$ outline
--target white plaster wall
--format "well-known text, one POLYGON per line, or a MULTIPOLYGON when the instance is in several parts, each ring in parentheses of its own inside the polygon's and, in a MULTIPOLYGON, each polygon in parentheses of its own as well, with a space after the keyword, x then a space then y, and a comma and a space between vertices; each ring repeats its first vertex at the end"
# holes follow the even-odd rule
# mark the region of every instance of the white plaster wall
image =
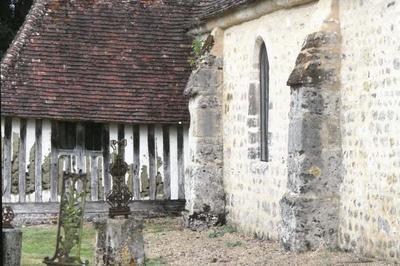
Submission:
POLYGON ((263 237, 274 239, 278 239, 278 231, 281 220, 279 202, 286 189, 287 175, 287 169, 288 119, 290 95, 290 88, 286 86, 286 82, 294 66, 297 55, 306 36, 317 29, 321 21, 321 15, 327 12, 317 13, 326 0, 320 3, 314 3, 286 10, 280 10, 251 21, 226 29, 224 39, 224 92, 223 96, 224 150, 224 183, 227 199, 228 220, 239 227, 243 231, 263 237), (269 95, 270 99, 269 122, 269 131, 271 135, 270 153, 272 159, 268 162, 262 162, 258 159, 248 159, 248 153, 249 141, 247 124, 249 104, 249 84, 258 82, 258 70, 253 69, 258 59, 258 51, 255 51, 256 41, 259 36, 263 39, 267 47, 270 69, 269 95))
POLYGON ((340 228, 340 244, 342 248, 354 250, 362 254, 400 261, 400 74, 400 1, 386 0, 377 1, 373 0, 353 1, 341 0, 341 5, 342 57, 341 79, 342 85, 342 127, 344 179, 341 191, 340 228))

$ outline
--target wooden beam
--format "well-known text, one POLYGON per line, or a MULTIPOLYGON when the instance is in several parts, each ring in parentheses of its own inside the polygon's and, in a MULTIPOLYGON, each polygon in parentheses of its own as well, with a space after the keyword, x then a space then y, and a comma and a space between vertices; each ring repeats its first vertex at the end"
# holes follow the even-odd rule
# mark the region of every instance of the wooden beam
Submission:
MULTIPOLYGON (((164 151, 163 144, 163 135, 162 126, 160 125, 156 125, 155 128, 154 132, 155 142, 155 147, 156 153, 155 151, 156 167, 156 171, 157 175, 160 175, 162 180, 160 181, 164 182, 164 170, 163 163, 164 165, 163 158, 163 149, 164 151)), ((156 199, 164 199, 164 195, 163 186, 161 192, 159 186, 157 183, 156 194, 156 199)))
POLYGON ((3 180, 2 185, 3 183, 2 192, 4 201, 6 202, 10 202, 11 198, 11 185, 12 187, 11 180, 11 141, 12 121, 10 117, 6 117, 5 120, 4 139, 3 150, 4 148, 3 161, 3 171, 2 176, 3 180))
POLYGON ((170 126, 169 130, 170 146, 170 179, 171 195, 171 199, 174 200, 179 198, 179 192, 178 165, 178 152, 177 131, 177 127, 175 126, 170 126))
POLYGON ((91 171, 90 169, 91 177, 91 200, 93 201, 97 201, 98 199, 98 157, 97 157, 94 155, 93 154, 90 158, 91 166, 91 171))
POLYGON ((156 198, 156 167, 155 148, 154 127, 154 125, 149 125, 148 128, 148 141, 149 161, 149 178, 150 184, 149 195, 151 200, 155 200, 156 198))
POLYGON ((133 128, 133 170, 132 168, 133 176, 133 195, 135 200, 140 200, 140 148, 139 150, 140 142, 139 126, 134 124, 133 128))
POLYGON ((177 156, 178 162, 178 199, 184 199, 185 197, 185 189, 184 185, 185 180, 184 171, 185 167, 184 164, 184 160, 183 133, 183 127, 184 126, 180 125, 177 128, 177 142, 178 152, 177 156))
POLYGON ((50 194, 51 192, 50 200, 54 202, 58 201, 58 195, 57 197, 58 191, 58 186, 57 188, 58 182, 58 153, 57 149, 55 145, 55 141, 54 141, 56 137, 52 135, 56 132, 57 123, 56 121, 52 121, 52 125, 51 132, 52 136, 51 151, 51 156, 50 161, 51 159, 50 176, 50 194))
POLYGON ((77 171, 78 173, 81 169, 83 173, 86 173, 85 154, 84 155, 85 145, 85 127, 83 123, 79 122, 76 127, 76 146, 77 166, 77 171))
POLYGON ((133 193, 133 169, 134 171, 133 162, 133 155, 134 150, 133 135, 133 129, 132 124, 127 124, 125 125, 124 134, 124 138, 125 138, 127 142, 127 146, 125 148, 125 161, 128 165, 128 171, 125 178, 127 186, 128 186, 129 190, 133 193))
POLYGON ((19 159, 18 164, 19 162, 18 168, 19 178, 18 182, 19 202, 21 202, 22 203, 26 201, 26 130, 27 123, 26 119, 21 119, 20 122, 20 139, 18 155, 19 159))
POLYGON ((139 128, 139 140, 140 138, 139 145, 140 158, 139 173, 141 188, 141 190, 142 196, 146 197, 146 193, 143 192, 146 190, 149 192, 148 186, 149 184, 149 162, 148 141, 148 130, 147 125, 140 125, 139 128))
POLYGON ((163 158, 164 184, 164 199, 170 199, 171 195, 170 184, 170 152, 169 131, 169 127, 167 126, 163 126, 163 158))
POLYGON ((103 159, 104 187, 104 198, 106 198, 106 197, 110 191, 111 187, 111 184, 109 171, 110 155, 109 148, 110 148, 109 144, 110 142, 109 127, 106 123, 103 126, 103 159))
MULTIPOLYGON (((136 201, 136 200, 130 202, 131 213, 157 213, 162 214, 175 213, 179 213, 184 210, 185 202, 184 200, 150 200, 136 201)), ((44 203, 9 203, 13 210, 16 215, 33 214, 58 214, 59 210, 59 203, 53 202, 46 202, 44 203)), ((88 201, 90 202, 86 202, 85 211, 85 215, 96 214, 104 214, 108 212, 109 206, 105 201, 100 201, 94 202, 88 201)))

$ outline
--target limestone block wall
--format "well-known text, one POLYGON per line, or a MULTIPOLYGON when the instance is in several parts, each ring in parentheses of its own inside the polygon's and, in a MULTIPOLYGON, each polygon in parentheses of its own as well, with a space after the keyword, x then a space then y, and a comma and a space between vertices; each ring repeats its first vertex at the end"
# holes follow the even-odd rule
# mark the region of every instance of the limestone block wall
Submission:
POLYGON ((342 58, 341 77, 342 87, 341 91, 342 105, 342 139, 344 178, 341 190, 340 226, 339 242, 342 248, 351 250, 364 254, 388 259, 400 262, 400 40, 400 1, 391 0, 379 1, 372 0, 356 1, 341 0, 341 6, 342 58))
POLYGON ((297 55, 306 36, 317 28, 314 17, 319 7, 319 3, 316 2, 289 9, 279 10, 256 19, 226 29, 224 35, 224 79, 223 112, 224 170, 224 185, 226 194, 228 221, 247 233, 278 240, 278 228, 281 222, 279 202, 286 190, 287 177, 288 133, 290 102, 290 88, 286 86, 286 82, 293 68, 297 55), (259 92, 259 75, 258 66, 259 48, 263 40, 266 45, 270 67, 269 96, 269 162, 261 162, 259 152, 259 118, 257 113, 259 92))

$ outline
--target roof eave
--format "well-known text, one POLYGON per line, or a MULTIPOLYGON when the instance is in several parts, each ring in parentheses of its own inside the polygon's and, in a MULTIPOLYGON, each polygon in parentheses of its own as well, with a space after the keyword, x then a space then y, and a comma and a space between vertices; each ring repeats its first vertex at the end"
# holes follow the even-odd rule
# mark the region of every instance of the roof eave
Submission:
POLYGON ((282 9, 286 9, 301 5, 306 4, 317 1, 318 0, 289 0, 283 2, 279 0, 270 0, 272 1, 259 0, 246 5, 243 9, 243 5, 235 8, 226 10, 226 11, 215 16, 205 18, 205 20, 200 22, 197 26, 189 30, 188 34, 193 35, 200 35, 211 32, 214 28, 218 28, 225 29, 238 24, 256 19, 262 16, 276 11, 282 9), (253 11, 249 12, 250 8, 253 11))

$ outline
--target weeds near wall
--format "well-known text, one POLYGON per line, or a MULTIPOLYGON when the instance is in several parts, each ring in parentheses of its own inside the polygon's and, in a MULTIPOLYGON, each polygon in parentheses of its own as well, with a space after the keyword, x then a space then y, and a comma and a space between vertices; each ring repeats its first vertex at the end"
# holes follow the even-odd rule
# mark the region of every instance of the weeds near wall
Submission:
POLYGON ((210 238, 214 238, 221 237, 228 233, 232 233, 236 232, 236 228, 235 228, 231 226, 220 226, 222 227, 218 227, 218 228, 211 231, 208 236, 210 238))
POLYGON ((202 53, 203 41, 202 41, 198 39, 194 39, 191 45, 191 54, 188 60, 189 63, 192 69, 193 69, 197 66, 197 62, 200 57, 202 53))

